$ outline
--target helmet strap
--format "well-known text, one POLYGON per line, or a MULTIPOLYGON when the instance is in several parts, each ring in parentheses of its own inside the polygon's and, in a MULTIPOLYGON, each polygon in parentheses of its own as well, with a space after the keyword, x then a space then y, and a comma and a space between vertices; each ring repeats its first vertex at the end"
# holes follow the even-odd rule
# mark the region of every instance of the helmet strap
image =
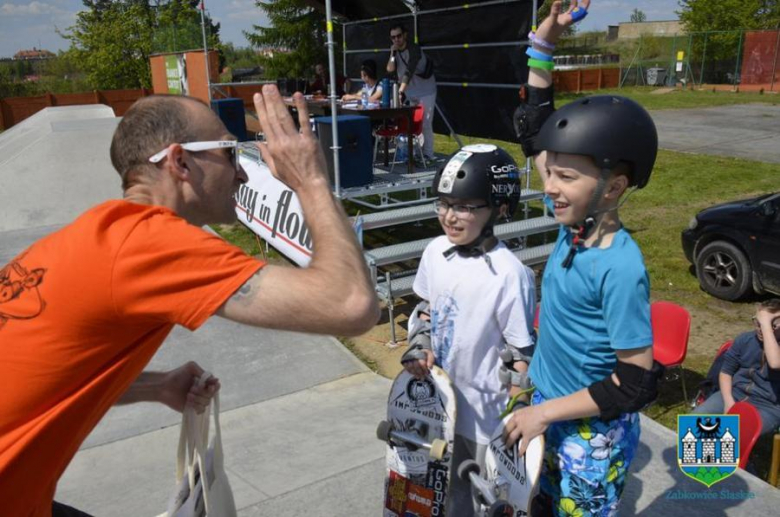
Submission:
POLYGON ((491 213, 491 217, 483 228, 480 234, 475 240, 468 244, 464 245, 455 245, 443 252, 444 257, 448 258, 456 253, 463 257, 484 257, 489 267, 493 267, 488 252, 492 250, 498 243, 498 239, 493 235, 493 225, 494 215, 491 213))
POLYGON ((563 268, 568 269, 571 265, 575 256, 583 241, 587 239, 597 224, 597 216, 605 213, 609 211, 598 211, 597 208, 599 201, 602 196, 607 184, 607 179, 611 173, 610 169, 603 168, 600 173, 597 185, 591 197, 585 218, 576 228, 568 254, 562 263, 563 268))

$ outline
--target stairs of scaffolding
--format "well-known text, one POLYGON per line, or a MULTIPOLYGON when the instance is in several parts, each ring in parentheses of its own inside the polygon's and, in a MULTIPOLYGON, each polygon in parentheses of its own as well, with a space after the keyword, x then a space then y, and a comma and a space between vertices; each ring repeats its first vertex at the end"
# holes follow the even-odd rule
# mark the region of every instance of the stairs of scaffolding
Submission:
MULTIPOLYGON (((411 294, 416 269, 408 269, 397 272, 381 274, 378 268, 420 258, 425 248, 434 239, 433 237, 375 248, 364 252, 364 256, 372 275, 379 298, 391 306, 395 299, 411 294)), ((373 213, 362 216, 363 231, 435 218, 436 214, 431 202, 421 205, 373 213)), ((542 234, 555 230, 559 227, 552 216, 544 215, 539 217, 528 218, 496 225, 495 230, 496 237, 505 241, 516 239, 526 241, 529 236, 542 234)), ((515 254, 527 267, 543 264, 553 249, 552 243, 513 250, 515 254)), ((522 192, 521 203, 542 199, 542 192, 525 188, 522 192)))

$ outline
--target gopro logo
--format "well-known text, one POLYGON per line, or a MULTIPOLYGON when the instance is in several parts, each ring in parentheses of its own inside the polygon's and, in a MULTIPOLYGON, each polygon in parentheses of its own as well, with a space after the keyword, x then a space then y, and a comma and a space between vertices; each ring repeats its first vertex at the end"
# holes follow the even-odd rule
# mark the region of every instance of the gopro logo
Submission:
POLYGON ((513 171, 517 171, 518 170, 516 165, 510 164, 508 164, 503 166, 499 166, 495 165, 491 166, 491 170, 494 174, 505 173, 509 173, 513 171))

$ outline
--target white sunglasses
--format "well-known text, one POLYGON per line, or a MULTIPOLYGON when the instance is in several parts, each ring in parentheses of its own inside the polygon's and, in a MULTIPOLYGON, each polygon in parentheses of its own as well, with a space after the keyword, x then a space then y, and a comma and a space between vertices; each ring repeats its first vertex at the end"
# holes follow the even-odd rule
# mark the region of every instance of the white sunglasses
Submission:
MULTIPOLYGON (((238 142, 235 140, 221 140, 217 141, 204 141, 183 143, 179 144, 184 149, 191 152, 197 152, 216 149, 230 148, 230 158, 233 163, 236 170, 240 169, 239 168, 237 148, 238 142)), ((167 156, 168 146, 166 148, 150 157, 149 161, 156 164, 163 160, 167 156)))

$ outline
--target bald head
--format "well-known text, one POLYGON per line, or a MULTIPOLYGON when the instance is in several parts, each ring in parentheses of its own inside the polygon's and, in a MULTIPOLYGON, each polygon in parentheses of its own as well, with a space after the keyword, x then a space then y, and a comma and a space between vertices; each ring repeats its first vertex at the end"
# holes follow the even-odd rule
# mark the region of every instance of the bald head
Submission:
POLYGON ((124 116, 113 136, 110 152, 112 164, 123 180, 123 188, 127 188, 131 176, 152 169, 148 158, 173 143, 183 143, 198 140, 199 129, 204 118, 210 115, 216 117, 202 101, 189 97, 169 95, 153 95, 139 99, 134 103, 124 116))

